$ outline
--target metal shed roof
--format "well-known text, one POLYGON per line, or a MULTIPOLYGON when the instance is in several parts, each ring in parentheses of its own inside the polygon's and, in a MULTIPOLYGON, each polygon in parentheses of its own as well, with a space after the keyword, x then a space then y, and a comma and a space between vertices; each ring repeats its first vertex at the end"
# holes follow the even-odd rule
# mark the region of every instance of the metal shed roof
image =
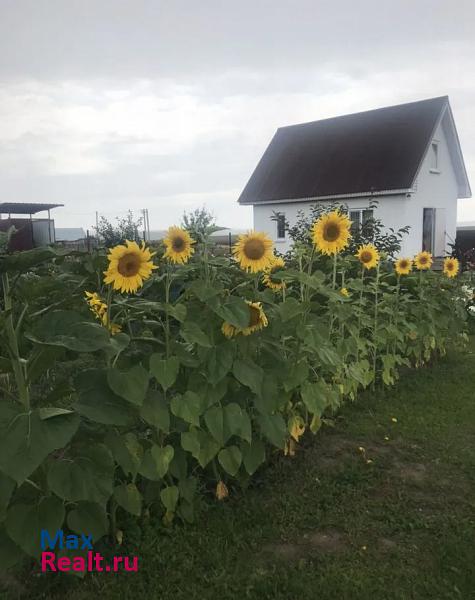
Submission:
POLYGON ((5 202, 0 204, 0 213, 17 214, 35 214, 39 212, 49 210, 58 207, 65 206, 62 204, 30 203, 25 203, 5 202))

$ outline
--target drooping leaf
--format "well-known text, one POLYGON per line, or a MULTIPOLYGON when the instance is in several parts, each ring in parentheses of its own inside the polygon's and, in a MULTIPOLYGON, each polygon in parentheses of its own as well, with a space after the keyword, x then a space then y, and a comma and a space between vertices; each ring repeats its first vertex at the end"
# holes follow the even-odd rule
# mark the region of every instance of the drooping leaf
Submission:
POLYGON ((235 476, 239 470, 242 462, 242 455, 240 449, 236 446, 230 446, 221 450, 218 455, 218 460, 220 464, 227 473, 233 476, 235 476))
POLYGON ((253 475, 260 465, 264 463, 266 454, 265 451, 265 445, 260 439, 253 439, 251 444, 244 443, 241 445, 241 449, 243 456, 244 467, 249 475, 253 475))
POLYGON ((200 396, 194 392, 189 390, 184 394, 175 396, 172 400, 170 406, 172 413, 176 416, 191 424, 198 426, 200 422, 199 420, 202 410, 202 405, 200 396))
POLYGON ((179 491, 178 487, 174 486, 169 486, 165 488, 160 492, 160 497, 162 502, 166 509, 170 512, 174 512, 178 501, 179 495, 179 491))
POLYGON ((109 432, 105 438, 105 443, 111 452, 114 459, 120 466, 126 475, 130 474, 134 477, 137 473, 143 458, 143 448, 136 435, 132 431, 122 435, 115 432, 109 432))
POLYGON ((115 487, 113 495, 118 505, 120 506, 133 515, 140 516, 142 508, 142 497, 135 484, 131 483, 127 484, 123 483, 115 487))
POLYGON ((68 513, 67 518, 67 524, 70 529, 78 534, 91 535, 95 543, 109 531, 109 524, 106 511, 102 506, 96 503, 88 501, 81 501, 76 504, 75 508, 68 513))
POLYGON ((169 410, 162 394, 156 390, 149 390, 149 391, 140 410, 140 416, 149 424, 153 426, 158 430, 168 432, 170 427, 170 417, 169 410))
POLYGON ((174 456, 174 448, 170 445, 166 445, 165 447, 161 447, 157 445, 153 445, 151 449, 151 454, 156 464, 157 472, 162 479, 168 471, 171 462, 174 456))
POLYGON ((208 356, 207 367, 208 381, 213 385, 214 385, 221 381, 231 370, 234 357, 234 347, 232 343, 226 342, 211 349, 208 356))
POLYGON ((286 424, 283 418, 279 413, 274 415, 259 415, 258 420, 261 430, 264 435, 272 444, 278 448, 283 449, 287 432, 286 424))
POLYGON ((20 405, 9 402, 0 402, 0 470, 20 484, 33 473, 50 452, 66 445, 75 433, 79 424, 79 418, 77 414, 70 412, 42 419, 39 409, 34 410, 29 413, 24 412, 20 405))
POLYGON ((153 354, 150 358, 150 372, 157 380, 165 391, 172 387, 176 380, 179 369, 179 362, 177 357, 171 357, 167 359, 162 359, 159 354, 153 354))
POLYGON ((149 373, 140 365, 135 365, 126 372, 121 372, 117 369, 113 368, 108 370, 107 375, 107 380, 110 387, 115 394, 138 406, 142 406, 149 384, 149 373))
POLYGON ((264 374, 263 370, 260 366, 253 362, 242 360, 244 359, 238 359, 234 361, 233 370, 234 375, 239 382, 248 387, 257 395, 261 394, 264 374))
POLYGON ((181 334, 184 339, 189 343, 195 343, 200 346, 207 348, 213 347, 208 337, 202 330, 196 322, 192 321, 186 321, 181 330, 181 334))

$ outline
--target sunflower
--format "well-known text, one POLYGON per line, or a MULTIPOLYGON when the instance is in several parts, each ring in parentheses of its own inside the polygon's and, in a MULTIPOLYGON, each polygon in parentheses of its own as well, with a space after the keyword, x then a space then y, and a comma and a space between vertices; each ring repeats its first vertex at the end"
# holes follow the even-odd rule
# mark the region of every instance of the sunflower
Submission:
POLYGON ((225 337, 230 338, 234 337, 240 334, 247 336, 255 332, 260 330, 268 325, 268 320, 259 302, 254 302, 246 301, 249 307, 249 322, 247 327, 243 328, 237 327, 226 321, 222 325, 221 330, 225 337))
POLYGON ((409 258, 400 258, 395 262, 394 266, 396 273, 401 276, 402 275, 407 275, 411 272, 412 268, 412 260, 409 258))
POLYGON ((194 248, 192 246, 195 242, 191 237, 188 232, 176 226, 173 226, 168 229, 164 242, 166 249, 164 256, 174 263, 185 264, 190 258, 194 252, 194 248))
POLYGON ((107 311, 107 304, 102 301, 97 293, 93 293, 86 291, 85 293, 86 297, 86 301, 96 318, 100 321, 103 326, 107 328, 112 335, 121 332, 121 327, 114 323, 109 323, 107 311))
POLYGON ((266 316, 263 310, 260 302, 254 302, 246 301, 249 307, 249 322, 248 326, 244 328, 240 331, 243 335, 247 336, 253 333, 262 329, 268 325, 268 321, 266 316))
POLYGON ((323 254, 332 255, 341 251, 347 247, 350 237, 350 232, 351 222, 347 215, 342 213, 338 209, 322 216, 313 224, 312 233, 313 243, 323 254))
POLYGON ((350 295, 350 294, 347 288, 343 287, 340 291, 340 294, 345 297, 349 297, 350 295))
POLYGON ((233 248, 233 253, 241 268, 254 273, 271 268, 274 259, 273 248, 273 241, 264 233, 251 231, 246 234, 240 235, 237 242, 233 248))
POLYGON ((443 271, 446 276, 450 278, 454 277, 458 274, 459 270, 459 262, 457 258, 447 257, 444 261, 443 271))
POLYGON ((418 270, 427 270, 431 268, 433 260, 432 254, 426 251, 422 251, 418 253, 414 259, 414 264, 418 270))
POLYGON ((285 282, 272 278, 272 275, 276 272, 285 268, 285 263, 283 259, 279 257, 274 257, 272 264, 264 273, 262 280, 265 285, 269 288, 275 291, 279 291, 285 287, 285 282))
POLYGON ((376 247, 372 244, 368 244, 359 247, 356 256, 359 260, 365 269, 370 269, 376 267, 379 262, 380 258, 379 252, 376 247))
POLYGON ((92 293, 87 291, 85 293, 86 297, 86 301, 88 304, 90 309, 97 318, 101 320, 103 316, 107 311, 107 304, 102 301, 99 296, 96 292, 92 293))
POLYGON ((237 335, 239 332, 238 328, 229 323, 229 322, 225 321, 222 325, 221 330, 224 336, 228 338, 229 339, 237 335))
POLYGON ((125 245, 119 245, 111 249, 108 256, 109 264, 108 270, 104 272, 105 277, 103 281, 107 284, 112 284, 114 289, 123 292, 136 292, 151 275, 153 270, 157 268, 152 261, 152 256, 155 255, 145 248, 144 242, 141 247, 134 241, 126 240, 125 245))

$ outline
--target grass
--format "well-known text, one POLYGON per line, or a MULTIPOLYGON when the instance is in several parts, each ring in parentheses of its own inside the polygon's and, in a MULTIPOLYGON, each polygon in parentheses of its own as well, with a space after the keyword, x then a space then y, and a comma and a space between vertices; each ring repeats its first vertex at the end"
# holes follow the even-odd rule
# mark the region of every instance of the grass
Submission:
POLYGON ((450 356, 427 369, 407 373, 393 390, 362 396, 357 403, 346 406, 333 423, 315 437, 308 435, 294 460, 278 456, 269 468, 260 473, 254 486, 245 492, 234 491, 230 502, 209 504, 196 525, 167 529, 159 525, 145 527, 137 550, 131 547, 120 552, 140 555, 139 574, 90 576, 81 581, 65 575, 30 577, 25 597, 54 599, 66 596, 71 600, 144 598, 161 600, 246 598, 251 599, 385 600, 475 598, 475 357, 473 344, 471 351, 450 356))

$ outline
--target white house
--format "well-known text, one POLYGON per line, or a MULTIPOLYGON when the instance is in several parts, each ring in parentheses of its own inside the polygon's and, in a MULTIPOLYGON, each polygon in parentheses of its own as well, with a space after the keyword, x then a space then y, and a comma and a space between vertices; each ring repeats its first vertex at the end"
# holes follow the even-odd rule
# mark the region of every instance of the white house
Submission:
POLYGON ((290 247, 290 240, 286 236, 284 221, 294 225, 299 210, 305 210, 317 202, 337 201, 347 205, 353 222, 362 222, 373 214, 369 207, 371 200, 379 201, 373 215, 381 219, 385 226, 397 229, 410 224, 410 234, 403 240, 402 254, 411 255, 425 249, 437 256, 443 256, 456 237, 457 199, 472 197, 460 145, 448 96, 430 99, 312 122, 284 127, 278 129, 239 198, 241 205, 253 205, 254 229, 267 232, 273 239, 278 250, 285 251, 290 247), (280 215, 277 221, 271 219, 276 213, 280 215))

